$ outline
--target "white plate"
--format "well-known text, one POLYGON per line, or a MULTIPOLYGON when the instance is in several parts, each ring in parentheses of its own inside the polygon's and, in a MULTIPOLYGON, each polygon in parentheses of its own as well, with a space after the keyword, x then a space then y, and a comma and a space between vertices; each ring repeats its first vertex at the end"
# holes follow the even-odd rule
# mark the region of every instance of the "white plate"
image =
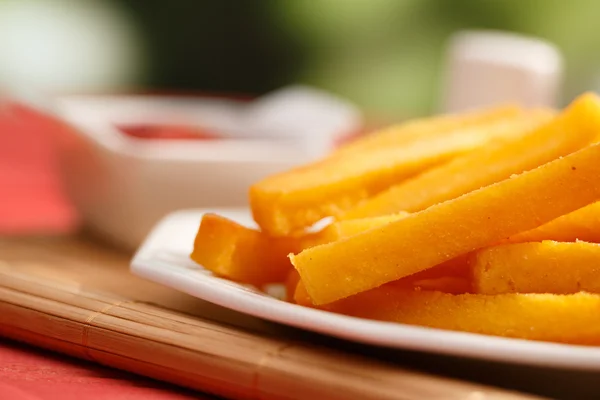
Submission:
MULTIPOLYGON (((511 339, 413 326, 396 323, 380 322, 345 316, 295 305, 268 296, 249 287, 216 277, 188 258, 199 223, 204 212, 200 210, 174 212, 159 223, 136 254, 132 262, 132 271, 138 275, 224 307, 254 316, 300 328, 362 343, 411 350, 520 364, 600 371, 600 347, 579 346, 511 339)), ((248 226, 255 226, 247 210, 228 209, 224 210, 211 210, 248 226)))

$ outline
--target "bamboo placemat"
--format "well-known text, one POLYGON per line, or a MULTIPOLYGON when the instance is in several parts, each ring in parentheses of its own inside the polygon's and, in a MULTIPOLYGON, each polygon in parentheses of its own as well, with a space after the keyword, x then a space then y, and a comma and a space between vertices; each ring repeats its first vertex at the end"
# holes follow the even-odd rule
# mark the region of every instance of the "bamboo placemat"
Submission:
MULTIPOLYGON (((234 399, 367 399, 524 399, 533 397, 492 387, 450 379, 414 371, 374 358, 339 350, 331 341, 239 314, 140 279, 128 273, 128 255, 97 244, 89 239, 66 238, 62 239, 0 239, 0 335, 118 368, 234 399)), ((372 354, 387 353, 380 349, 372 354)))

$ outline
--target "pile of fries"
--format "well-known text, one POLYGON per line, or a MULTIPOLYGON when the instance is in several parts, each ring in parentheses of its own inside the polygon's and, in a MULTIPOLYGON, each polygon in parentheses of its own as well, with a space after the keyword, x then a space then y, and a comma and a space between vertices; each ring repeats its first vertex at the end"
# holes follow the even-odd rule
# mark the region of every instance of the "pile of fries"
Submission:
POLYGON ((373 133, 340 148, 323 160, 263 180, 250 187, 250 206, 260 230, 249 229, 217 215, 205 214, 196 237, 192 259, 219 276, 260 287, 275 283, 284 283, 289 302, 357 317, 500 336, 578 344, 600 344, 600 143, 600 98, 588 92, 573 101, 565 110, 527 109, 515 106, 499 106, 487 109, 411 121, 373 133), (317 232, 313 226, 327 217, 333 221, 317 232))

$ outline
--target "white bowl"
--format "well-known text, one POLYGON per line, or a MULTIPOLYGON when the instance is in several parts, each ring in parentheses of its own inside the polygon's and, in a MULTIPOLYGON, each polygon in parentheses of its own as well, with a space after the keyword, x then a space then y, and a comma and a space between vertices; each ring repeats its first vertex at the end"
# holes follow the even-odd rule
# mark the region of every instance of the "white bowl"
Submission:
POLYGON ((460 31, 452 36, 449 42, 446 56, 445 79, 442 96, 443 102, 442 112, 452 113, 504 103, 517 103, 527 107, 556 107, 562 82, 563 64, 563 56, 558 47, 552 43, 538 38, 500 31, 460 31))
POLYGON ((55 115, 67 122, 70 127, 60 142, 60 164, 67 193, 80 212, 86 225, 120 245, 136 249, 156 223, 167 214, 178 209, 236 207, 246 205, 248 187, 261 178, 318 158, 332 149, 339 135, 355 131, 361 127, 361 115, 352 105, 310 88, 294 87, 251 102, 197 98, 126 96, 71 96, 55 99, 52 105, 55 115), (223 140, 149 140, 130 137, 119 131, 116 125, 137 123, 170 123, 199 124, 227 138, 223 140))

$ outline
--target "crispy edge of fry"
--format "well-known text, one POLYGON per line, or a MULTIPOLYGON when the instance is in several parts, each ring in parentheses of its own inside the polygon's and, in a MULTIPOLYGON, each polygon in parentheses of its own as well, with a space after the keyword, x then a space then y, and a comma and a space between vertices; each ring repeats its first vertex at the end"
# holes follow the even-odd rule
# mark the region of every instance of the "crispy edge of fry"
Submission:
POLYGON ((531 242, 537 242, 545 240, 552 240, 562 242, 571 242, 579 240, 587 242, 600 243, 600 202, 596 202, 555 219, 534 229, 513 235, 504 242, 508 243, 531 242))
POLYGON ((469 193, 381 227, 332 243, 313 247, 290 257, 295 267, 299 272, 312 299, 318 304, 325 304, 384 284, 432 267, 447 260, 496 242, 519 232, 534 228, 562 215, 596 201, 600 198, 600 183, 596 178, 600 173, 600 145, 595 144, 577 152, 501 182, 469 193))
POLYGON ((500 245, 479 250, 471 254, 468 261, 473 275, 473 288, 476 293, 484 294, 525 293, 544 293, 567 294, 583 291, 594 293, 600 293, 600 245, 595 243, 543 241, 500 245))

